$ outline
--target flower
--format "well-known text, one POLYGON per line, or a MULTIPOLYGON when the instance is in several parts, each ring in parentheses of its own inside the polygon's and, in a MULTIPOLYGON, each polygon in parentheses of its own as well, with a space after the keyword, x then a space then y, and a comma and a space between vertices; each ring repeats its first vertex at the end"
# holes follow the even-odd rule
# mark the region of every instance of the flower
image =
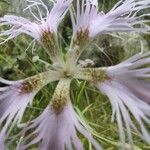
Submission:
POLYGON ((118 125, 120 134, 120 138, 123 144, 122 146, 124 150, 125 148, 125 133, 123 128, 123 124, 124 122, 126 129, 127 127, 128 139, 129 141, 132 146, 134 146, 131 132, 131 128, 133 128, 141 137, 143 139, 149 143, 150 145, 150 135, 144 124, 144 122, 148 124, 150 124, 150 104, 149 106, 150 100, 150 92, 149 94, 150 84, 149 80, 150 78, 150 67, 142 67, 145 65, 150 63, 150 52, 148 52, 144 54, 138 54, 119 64, 115 66, 109 67, 106 69, 107 75, 111 78, 103 83, 99 83, 97 86, 102 92, 108 96, 112 106, 113 111, 112 118, 113 121, 115 116, 118 123, 118 125), (132 120, 130 116, 131 113, 140 127, 140 129, 138 129, 132 120))
POLYGON ((149 16, 150 15, 147 11, 144 15, 138 12, 150 7, 150 2, 146 0, 121 0, 117 3, 115 5, 112 9, 105 14, 104 12, 99 12, 98 7, 98 1, 96 0, 82 0, 82 4, 80 8, 79 4, 79 0, 77 0, 77 11, 75 16, 73 11, 71 11, 71 12, 73 28, 74 32, 74 36, 76 36, 81 32, 85 32, 89 31, 89 37, 92 38, 99 34, 108 34, 111 32, 132 32, 130 31, 145 33, 150 30, 149 25, 148 27, 145 23, 150 21, 144 19, 145 16, 149 16))
POLYGON ((10 131, 15 124, 19 125, 21 121, 27 106, 32 104, 32 102, 36 94, 46 85, 51 82, 58 81, 52 97, 47 106, 38 117, 20 127, 23 130, 17 135, 21 137, 17 149, 22 150, 27 149, 35 144, 37 146, 42 150, 47 150, 51 149, 56 150, 72 149, 83 150, 84 148, 80 138, 80 135, 84 136, 91 144, 91 149, 101 150, 102 148, 92 135, 96 135, 94 131, 87 125, 75 111, 73 107, 70 94, 72 80, 84 80, 89 82, 98 87, 98 89, 108 97, 112 106, 112 121, 116 120, 118 124, 121 142, 122 150, 125 150, 126 135, 123 127, 126 126, 128 139, 132 149, 134 149, 134 144, 131 131, 132 129, 143 139, 149 143, 150 139, 150 135, 144 123, 150 125, 150 96, 149 92, 150 86, 150 69, 149 65, 150 61, 150 52, 144 54, 140 53, 117 65, 106 67, 88 67, 88 64, 94 61, 88 61, 79 65, 78 62, 81 54, 96 35, 103 33, 109 34, 111 32, 125 32, 134 31, 143 33, 147 33, 149 30, 149 26, 144 23, 148 22, 143 18, 150 15, 148 13, 144 14, 140 14, 139 12, 150 7, 150 2, 146 0, 120 0, 110 11, 105 14, 98 11, 98 0, 81 0, 81 8, 80 5, 80 1, 77 0, 77 13, 75 14, 72 8, 73 6, 72 0, 52 0, 53 7, 50 11, 42 0, 27 0, 29 6, 24 10, 29 10, 34 19, 31 21, 22 17, 7 15, 1 18, 0 19, 0 26, 7 25, 11 26, 9 29, 1 32, 0 36, 8 36, 3 42, 16 37, 22 33, 29 35, 39 42, 50 56, 51 64, 42 60, 37 56, 33 58, 35 62, 39 60, 47 65, 47 71, 25 79, 17 81, 10 81, 0 78, 0 82, 4 86, 0 88, 0 145, 3 150, 7 148, 7 144, 6 144, 10 131), (58 26, 66 14, 67 10, 70 10, 73 26, 73 37, 69 49, 66 54, 62 57, 63 50, 61 48, 57 31, 58 26), (140 125, 137 128, 136 124, 140 125), (43 15, 43 9, 45 13, 43 15))

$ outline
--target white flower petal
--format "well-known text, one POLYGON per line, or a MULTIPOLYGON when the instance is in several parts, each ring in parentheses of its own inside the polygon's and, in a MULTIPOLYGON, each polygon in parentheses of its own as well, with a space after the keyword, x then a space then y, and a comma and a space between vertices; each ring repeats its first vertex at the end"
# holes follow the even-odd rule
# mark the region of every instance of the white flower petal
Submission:
POLYGON ((131 91, 139 98, 146 102, 150 103, 150 95, 149 91, 150 87, 150 83, 148 79, 150 78, 150 67, 142 67, 145 65, 150 64, 150 54, 149 52, 145 54, 138 54, 119 64, 115 66, 109 67, 108 66, 107 72, 108 76, 114 80, 116 80, 120 83, 124 85, 131 91))
POLYGON ((6 148, 4 143, 5 139, 5 135, 0 134, 0 142, 1 150, 6 150, 6 148))

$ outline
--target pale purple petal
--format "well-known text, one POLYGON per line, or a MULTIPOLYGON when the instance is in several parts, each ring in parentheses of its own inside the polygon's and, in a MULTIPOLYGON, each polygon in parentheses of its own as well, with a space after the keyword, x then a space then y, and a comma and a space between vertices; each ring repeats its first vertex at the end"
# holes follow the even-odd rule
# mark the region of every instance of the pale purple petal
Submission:
MULTIPOLYGON (((130 31, 146 33, 150 31, 150 28, 146 23, 150 21, 143 18, 146 16, 150 16, 150 13, 149 13, 145 11, 144 15, 142 11, 148 9, 150 6, 150 2, 146 0, 141 0, 143 1, 137 0, 121 0, 117 3, 114 6, 110 11, 105 14, 105 13, 99 11, 97 6, 98 6, 97 1, 91 0, 82 0, 82 4, 81 8, 78 6, 77 12, 75 17, 73 17, 75 12, 71 11, 71 13, 74 31, 74 35, 75 34, 81 30, 84 31, 85 29, 89 29, 90 35, 91 39, 92 38, 99 34, 106 34, 112 32, 132 32, 130 31)), ((77 5, 80 5, 78 1, 80 0, 77 0, 77 5)))
POLYGON ((19 148, 19 150, 21 150, 25 149, 31 145, 35 144, 36 143, 40 143, 40 148, 41 150, 46 149, 44 150, 53 148, 53 150, 65 150, 66 147, 69 150, 75 147, 76 150, 82 150, 84 149, 82 144, 78 136, 77 135, 77 131, 78 131, 88 139, 92 144, 95 148, 96 150, 100 150, 101 148, 99 145, 93 138, 76 116, 77 115, 74 111, 72 106, 70 102, 67 106, 65 106, 63 110, 60 114, 56 114, 51 106, 48 106, 40 116, 31 122, 31 124, 24 130, 27 131, 32 128, 35 129, 32 133, 25 137, 19 148), (28 140, 32 142, 27 143, 28 140), (32 140, 33 136, 35 136, 34 139, 33 138, 32 140))
POLYGON ((11 28, 7 30, 1 31, 0 36, 7 36, 7 38, 1 43, 3 43, 11 39, 16 37, 21 34, 24 33, 30 36, 39 41, 41 37, 43 32, 57 32, 57 28, 60 22, 64 17, 65 12, 66 12, 70 5, 72 1, 73 0, 58 0, 55 2, 53 2, 53 7, 50 12, 46 5, 41 1, 43 0, 28 0, 29 5, 28 6, 25 10, 29 10, 34 19, 36 19, 35 23, 25 18, 19 16, 9 15, 5 15, 4 17, 0 18, 0 26, 7 25, 11 27, 11 28), (39 17, 36 16, 32 11, 33 6, 34 7, 36 8, 38 13, 39 13, 39 17), (46 15, 46 17, 41 15, 43 14, 42 13, 39 6, 40 6, 45 9, 46 15))
POLYGON ((1 127, 0 134, 1 139, 0 144, 3 145, 7 137, 7 132, 12 122, 16 123, 20 123, 23 116, 25 110, 28 104, 31 104, 34 97, 36 93, 37 92, 26 93, 26 94, 21 93, 21 90, 23 82, 22 80, 18 81, 19 82, 15 81, 16 82, 11 81, 1 80, 4 84, 9 83, 9 85, 8 85, 1 89, 4 89, 0 91, 0 129, 1 127))
POLYGON ((128 137, 128 139, 133 149, 133 141, 131 131, 131 129, 134 129, 138 134, 143 139, 149 143, 150 143, 150 134, 147 129, 145 125, 146 122, 149 126, 150 124, 150 105, 147 103, 150 103, 150 73, 150 69, 148 64, 150 64, 150 54, 149 52, 145 54, 138 54, 119 64, 115 66, 109 67, 108 66, 106 70, 108 75, 110 79, 103 83, 99 83, 97 86, 103 93, 107 95, 111 103, 113 111, 112 116, 112 121, 114 121, 115 116, 118 123, 119 130, 120 134, 120 138, 122 142, 122 146, 124 150, 126 140, 125 136, 125 132, 123 128, 123 123, 127 129, 128 137), (138 129, 130 117, 130 113, 133 116, 139 125, 140 129, 138 129))
POLYGON ((115 66, 109 67, 108 66, 107 73, 110 77, 111 78, 124 85, 140 99, 148 103, 150 103, 150 91, 149 93, 150 87, 150 80, 149 82, 150 76, 150 67, 144 67, 142 66, 150 64, 150 54, 149 52, 145 54, 138 54, 119 64, 115 66))
POLYGON ((0 134, 0 144, 1 150, 6 150, 5 144, 4 143, 5 139, 5 135, 0 134))

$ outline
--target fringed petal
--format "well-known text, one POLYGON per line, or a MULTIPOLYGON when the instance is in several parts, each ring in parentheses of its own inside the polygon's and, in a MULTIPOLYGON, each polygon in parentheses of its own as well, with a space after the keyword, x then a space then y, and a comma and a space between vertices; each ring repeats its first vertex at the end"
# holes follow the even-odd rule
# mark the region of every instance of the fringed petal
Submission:
POLYGON ((77 0, 77 11, 76 15, 75 16, 73 11, 71 11, 72 21, 74 30, 74 34, 75 34, 81 31, 80 30, 84 31, 88 29, 90 34, 88 35, 92 38, 99 34, 108 34, 111 32, 132 32, 130 31, 146 33, 150 32, 150 27, 145 23, 150 22, 143 17, 147 16, 150 16, 150 15, 147 10, 143 15, 142 11, 145 10, 150 7, 150 3, 146 0, 141 0, 143 1, 137 0, 121 0, 117 3, 114 6, 110 11, 105 14, 103 12, 99 12, 98 9, 98 4, 97 0, 82 0, 82 7, 78 6, 79 4, 80 6, 79 0, 77 0))
POLYGON ((1 31, 0 36, 2 37, 7 36, 7 38, 1 43, 7 42, 7 41, 16 37, 23 33, 24 33, 28 35, 29 35, 35 39, 39 41, 40 40, 41 32, 42 25, 39 25, 30 21, 25 18, 12 15, 6 15, 2 18, 0 18, 0 26, 1 24, 3 25, 7 25, 11 27, 11 28, 7 30, 1 31))
POLYGON ((8 131, 11 127, 12 126, 17 123, 18 124, 21 122, 22 118, 27 106, 30 104, 32 104, 33 99, 37 92, 47 84, 52 81, 55 81, 59 79, 59 75, 54 71, 48 71, 35 76, 33 76, 24 80, 16 81, 10 81, 0 78, 0 82, 4 84, 5 87, 0 88, 0 141, 1 139, 0 144, 4 142, 8 136, 8 131))
POLYGON ((69 8, 73 0, 57 0, 54 4, 54 6, 51 11, 49 15, 48 14, 47 22, 50 29, 53 29, 56 33, 57 28, 56 28, 60 22, 61 22, 64 17, 64 16, 69 8))
POLYGON ((107 95, 111 103, 113 111, 112 117, 112 121, 116 115, 116 121, 117 119, 120 134, 120 138, 122 142, 122 149, 125 149, 125 144, 126 140, 125 137, 125 132, 123 126, 124 124, 127 129, 128 139, 132 147, 131 149, 133 149, 133 141, 131 131, 131 129, 134 129, 139 135, 143 139, 150 144, 150 134, 146 128, 145 123, 149 125, 150 125, 150 105, 147 103, 150 103, 150 69, 148 64, 150 64, 150 54, 149 52, 145 54, 138 54, 119 64, 115 66, 109 67, 106 70, 109 77, 109 80, 108 80, 103 83, 98 83, 98 87, 103 93, 107 95), (131 116, 131 114, 139 125, 140 128, 137 128, 134 121, 132 121, 131 116))
MULTIPOLYGON (((18 81, 20 82, 10 85, 10 84, 6 87, 0 93, 0 127, 2 128, 0 132, 1 142, 1 143, 5 142, 5 141, 7 137, 7 132, 12 122, 18 123, 22 121, 21 120, 23 116, 24 112, 26 108, 29 103, 31 104, 34 96, 35 96, 35 92, 28 93, 24 94, 21 93, 21 90, 23 82, 22 81, 18 81)), ((8 82, 9 84, 9 81, 8 82)), ((6 85, 6 82, 5 83, 6 85)))
POLYGON ((125 86, 132 92, 140 99, 148 103, 150 103, 150 92, 149 94, 150 86, 150 80, 149 82, 150 76, 150 67, 143 67, 150 64, 150 52, 145 53, 147 54, 138 54, 119 64, 115 66, 109 67, 108 66, 107 72, 108 76, 114 80, 118 80, 117 81, 125 86))
POLYGON ((0 18, 0 26, 2 26, 7 25, 11 27, 10 29, 3 31, 1 31, 0 36, 3 37, 7 36, 7 37, 2 43, 14 38, 23 33, 27 34, 28 35, 41 42, 41 39, 43 32, 57 32, 57 28, 60 22, 64 17, 65 12, 66 12, 70 5, 72 1, 73 0, 58 0, 55 2, 53 2, 54 5, 50 12, 48 8, 42 1, 43 0, 27 0, 28 4, 28 7, 24 10, 29 10, 29 11, 34 19, 37 21, 33 22, 25 18, 12 15, 5 15, 4 17, 0 18), (32 10, 33 8, 37 10, 38 14, 38 17, 32 10), (45 15, 41 14, 43 13, 43 9, 44 9, 46 13, 45 15))
POLYGON ((52 107, 48 106, 42 114, 37 118, 31 122, 31 124, 25 129, 26 133, 28 130, 35 129, 35 130, 25 137, 23 141, 19 147, 19 150, 23 150, 36 143, 40 143, 40 148, 41 150, 45 149, 61 150, 65 150, 65 148, 68 150, 73 149, 73 147, 77 150, 82 150, 84 149, 82 144, 78 136, 77 135, 77 131, 78 131, 88 139, 92 144, 95 148, 96 150, 100 150, 101 148, 91 135, 86 129, 76 116, 76 115, 70 102, 64 107, 64 108, 62 112, 60 114, 56 114, 52 107), (31 141, 32 142, 27 142, 27 141, 31 141))

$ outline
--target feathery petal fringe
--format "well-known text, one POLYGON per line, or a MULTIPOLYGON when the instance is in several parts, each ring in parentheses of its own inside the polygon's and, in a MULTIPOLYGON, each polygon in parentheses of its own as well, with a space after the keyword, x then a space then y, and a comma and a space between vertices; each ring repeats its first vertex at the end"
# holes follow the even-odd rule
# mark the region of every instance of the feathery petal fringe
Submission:
POLYGON ((64 17, 65 13, 69 7, 70 3, 71 5, 72 0, 56 0, 58 1, 54 2, 53 1, 54 5, 50 12, 48 8, 42 1, 43 0, 27 0, 29 4, 28 7, 24 10, 29 10, 31 14, 36 21, 35 22, 31 22, 31 21, 25 18, 12 15, 5 15, 4 17, 0 18, 0 26, 6 25, 11 26, 11 28, 7 30, 1 31, 0 36, 7 36, 7 38, 1 43, 3 43, 11 39, 16 37, 21 34, 24 33, 30 36, 39 41, 44 31, 57 32, 57 29, 58 25, 60 22, 64 17), (33 13, 32 8, 35 7, 38 13, 39 17, 35 16, 37 15, 33 13), (43 17, 40 8, 40 6, 45 10, 46 13, 43 17))
POLYGON ((29 135, 25 137, 23 141, 20 145, 18 149, 21 150, 25 149, 34 144, 39 143, 40 143, 40 149, 43 150, 47 150, 51 149, 56 150, 65 150, 65 148, 69 150, 73 149, 73 147, 77 150, 82 150, 84 149, 82 144, 80 140, 77 135, 77 131, 78 131, 88 139, 92 144, 96 150, 100 150, 102 149, 99 145, 93 138, 90 133, 86 130, 82 123, 78 120, 77 115, 74 111, 70 101, 67 106, 65 106, 63 110, 60 114, 56 114, 51 106, 48 106, 40 116, 31 122, 31 123, 25 130, 25 132, 34 129, 29 135), (32 141, 28 143, 27 142, 27 141, 32 141), (35 137, 34 138, 34 139, 31 138, 35 137))
POLYGON ((31 104, 34 97, 36 93, 34 92, 29 93, 25 94, 23 94, 21 93, 21 89, 23 81, 14 81, 16 82, 9 81, 2 79, 0 81, 4 83, 5 84, 9 83, 8 86, 4 87, 5 88, 0 88, 0 127, 2 128, 0 132, 0 144, 3 145, 5 140, 7 137, 7 131, 9 128, 10 124, 13 126, 16 122, 19 123, 20 123, 23 115, 26 108, 29 103, 31 104), (1 144, 2 142, 3 144, 1 144))
POLYGON ((77 32, 83 31, 88 29, 90 33, 90 37, 92 38, 101 33, 107 34, 113 31, 118 32, 129 32, 133 31, 138 32, 147 33, 150 31, 150 27, 144 23, 149 22, 150 21, 143 18, 146 16, 150 16, 148 12, 141 13, 141 11, 150 7, 150 2, 146 0, 121 0, 117 3, 115 5, 110 11, 105 14, 104 12, 99 12, 98 9, 98 2, 93 0, 82 0, 82 4, 80 8, 80 5, 79 0, 77 0, 77 12, 75 16, 74 13, 71 9, 71 14, 72 22, 74 30, 74 34, 79 33, 77 32))
POLYGON ((117 119, 120 134, 120 138, 123 144, 122 145, 122 149, 125 149, 125 133, 123 127, 123 123, 127 129, 128 137, 128 138, 133 150, 133 141, 131 132, 131 128, 135 130, 141 137, 143 139, 149 143, 150 145, 150 135, 147 129, 146 128, 144 123, 150 124, 150 105, 147 103, 150 103, 150 91, 149 93, 150 87, 150 68, 148 67, 144 67, 144 65, 150 64, 150 52, 149 52, 145 54, 138 54, 119 64, 115 66, 109 67, 107 69, 107 73, 110 78, 110 80, 109 80, 104 83, 98 85, 98 87, 102 92, 108 96, 112 106, 113 111, 112 116, 112 121, 116 115, 116 121, 117 119), (138 129, 130 117, 130 113, 133 116, 140 127, 140 129, 138 129))

